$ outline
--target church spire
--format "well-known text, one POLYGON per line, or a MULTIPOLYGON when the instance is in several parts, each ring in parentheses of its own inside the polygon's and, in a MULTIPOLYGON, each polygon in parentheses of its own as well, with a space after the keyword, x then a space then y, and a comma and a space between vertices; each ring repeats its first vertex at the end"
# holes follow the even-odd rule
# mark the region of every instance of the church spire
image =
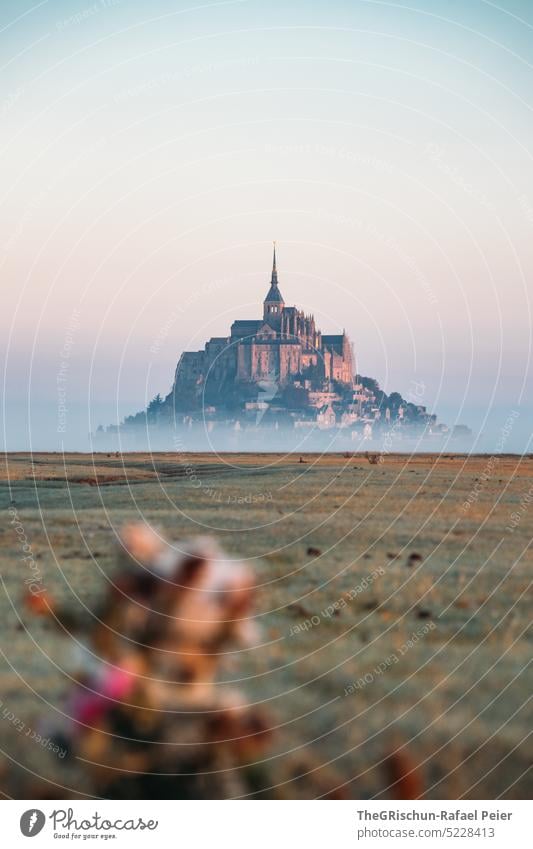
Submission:
POLYGON ((274 241, 273 254, 273 261, 270 288, 264 301, 264 320, 274 321, 279 323, 279 319, 283 310, 284 304, 283 298, 278 287, 278 282, 276 262, 276 244, 274 241))

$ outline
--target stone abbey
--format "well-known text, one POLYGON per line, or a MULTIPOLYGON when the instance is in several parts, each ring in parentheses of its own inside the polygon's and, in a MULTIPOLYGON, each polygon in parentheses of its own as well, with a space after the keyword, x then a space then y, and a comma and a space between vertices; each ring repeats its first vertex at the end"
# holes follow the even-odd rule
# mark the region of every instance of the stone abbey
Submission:
POLYGON ((175 409, 190 410, 210 404, 231 405, 254 398, 268 386, 275 387, 276 394, 299 395, 299 405, 306 406, 309 394, 338 391, 350 393, 355 386, 355 361, 351 342, 345 332, 335 335, 323 335, 316 326, 314 317, 293 306, 286 306, 278 284, 276 261, 275 244, 270 285, 264 301, 262 318, 233 321, 229 337, 212 337, 201 351, 183 353, 178 361, 173 388, 167 401, 172 400, 175 409))

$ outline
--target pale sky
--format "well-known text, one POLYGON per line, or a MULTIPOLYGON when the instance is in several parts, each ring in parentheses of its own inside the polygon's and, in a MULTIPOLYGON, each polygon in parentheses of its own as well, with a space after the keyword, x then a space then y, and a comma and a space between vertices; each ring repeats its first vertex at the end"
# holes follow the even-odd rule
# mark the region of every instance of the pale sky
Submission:
POLYGON ((532 387, 530 358, 533 215, 533 3, 417 0, 412 5, 394 2, 241 0, 217 3, 110 0, 29 3, 19 0, 0 5, 0 126, 0 261, 3 292, 0 319, 6 384, 7 432, 23 442, 56 416, 58 378, 66 343, 69 361, 65 393, 82 434, 91 409, 94 424, 113 420, 116 403, 121 412, 136 412, 155 392, 168 393, 180 351, 200 348, 210 335, 226 335, 234 318, 259 317, 270 274, 272 240, 277 239, 279 282, 286 302, 314 313, 324 333, 347 331, 354 343, 359 372, 377 378, 386 390, 408 393, 413 380, 425 385, 424 402, 442 418, 479 426, 486 414, 502 426, 510 409, 523 409, 522 425, 529 427, 532 387))

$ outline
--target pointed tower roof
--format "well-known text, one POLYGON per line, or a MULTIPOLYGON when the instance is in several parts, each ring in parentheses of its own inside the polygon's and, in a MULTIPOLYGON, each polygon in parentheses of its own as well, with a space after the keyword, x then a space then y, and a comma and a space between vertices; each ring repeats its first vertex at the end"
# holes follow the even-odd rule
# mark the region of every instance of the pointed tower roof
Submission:
POLYGON ((270 288, 264 301, 264 303, 271 302, 280 303, 284 304, 284 300, 278 287, 277 271, 276 264, 276 244, 274 241, 273 259, 273 263, 270 288))

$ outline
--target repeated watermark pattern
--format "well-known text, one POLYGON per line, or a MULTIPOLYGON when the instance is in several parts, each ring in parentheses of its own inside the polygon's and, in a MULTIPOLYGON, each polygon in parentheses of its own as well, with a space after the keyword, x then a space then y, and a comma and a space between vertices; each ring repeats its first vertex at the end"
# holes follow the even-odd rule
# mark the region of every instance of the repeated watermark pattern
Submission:
POLYGON ((462 512, 465 513, 470 509, 471 505, 477 501, 489 482, 493 477, 499 464, 501 459, 498 455, 502 453, 506 443, 512 431, 514 423, 519 416, 519 411, 512 410, 506 420, 501 430, 496 448, 496 452, 490 455, 480 475, 462 505, 462 512))
POLYGON ((45 749, 56 755, 61 759, 66 758, 67 750, 59 745, 54 739, 39 732, 34 729, 25 722, 3 703, 0 698, 0 714, 1 718, 12 725, 18 733, 45 749))
POLYGON ((527 491, 521 494, 518 507, 510 513, 509 521, 505 529, 512 534, 520 524, 524 516, 528 511, 533 500, 533 485, 531 485, 527 491))
POLYGON ((252 506, 265 505, 273 502, 273 490, 257 491, 240 491, 236 493, 228 492, 223 489, 212 484, 207 475, 203 473, 200 465, 195 465, 191 460, 190 454, 179 434, 174 434, 173 439, 177 462, 184 472, 185 478, 188 484, 192 489, 200 491, 209 501, 221 504, 229 504, 237 506, 252 506))
POLYGON ((74 345, 75 335, 80 323, 80 310, 74 309, 68 321, 63 341, 63 345, 60 354, 60 360, 59 369, 56 376, 57 396, 57 432, 62 434, 66 433, 67 427, 67 416, 68 412, 67 401, 68 394, 67 389, 70 374, 72 350, 74 345))
POLYGON ((70 16, 57 21, 55 25, 56 30, 60 32, 67 30, 71 27, 85 23, 96 15, 109 9, 115 7, 120 6, 123 0, 96 0, 98 1, 70 16))
POLYGON ((32 595, 40 595, 45 591, 42 572, 35 560, 31 544, 28 539, 24 526, 15 507, 12 506, 7 509, 11 517, 10 523, 13 529, 16 534, 23 553, 22 560, 28 568, 30 574, 24 579, 24 583, 32 595))
POLYGON ((492 212, 496 212, 496 207, 487 197, 485 193, 476 188, 472 182, 463 175, 458 167, 447 160, 447 149, 439 143, 427 143, 424 153, 433 164, 456 186, 462 190, 465 194, 470 196, 477 200, 481 206, 492 212))
POLYGON ((171 310, 164 322, 159 329, 150 346, 149 352, 156 355, 160 353, 178 319, 186 314, 188 309, 195 304, 222 289, 228 286, 233 278, 228 276, 213 280, 201 286, 196 289, 171 310))
POLYGON ((426 275, 420 267, 416 259, 411 254, 407 254, 398 241, 391 235, 380 230, 373 221, 361 217, 341 215, 324 209, 315 209, 310 212, 312 217, 337 223, 357 230, 365 234, 373 239, 396 256, 406 268, 410 270, 423 291, 426 301, 434 307, 438 307, 438 298, 426 275))
POLYGON ((320 613, 310 616, 299 622, 292 625, 289 632, 290 636, 306 632, 320 624, 321 622, 339 614, 342 609, 346 607, 373 584, 375 580, 385 574, 385 568, 379 567, 363 578, 360 582, 337 599, 323 608, 320 613))
MULTIPOLYGON (((447 19, 438 19, 437 50, 427 52, 427 78, 422 80, 415 65, 408 75, 408 88, 403 86, 402 72, 409 68, 409 53, 405 54, 405 66, 397 69, 394 66, 403 44, 419 60, 420 52, 405 37, 398 40, 395 50, 389 52, 390 69, 381 64, 379 74, 387 74, 399 70, 387 87, 388 104, 383 97, 373 98, 371 85, 376 69, 364 53, 354 64, 350 58, 350 72, 345 61, 347 40, 360 35, 343 25, 339 17, 339 30, 342 30, 342 41, 336 42, 336 27, 327 27, 322 33, 311 4, 304 4, 302 26, 285 25, 283 16, 270 22, 266 28, 251 26, 249 4, 235 3, 233 9, 214 9, 231 5, 223 1, 170 10, 147 4, 145 12, 124 0, 84 0, 76 8, 66 8, 60 20, 57 10, 48 10, 49 4, 38 2, 36 17, 31 18, 32 8, 10 23, 15 24, 21 48, 29 47, 28 52, 8 56, 8 89, 0 100, 0 114, 14 137, 7 137, 5 149, 8 154, 4 191, 6 199, 14 198, 12 208, 6 206, 5 218, 15 229, 0 248, 0 261, 16 265, 18 253, 28 255, 28 262, 36 258, 45 265, 54 261, 56 245, 50 239, 60 233, 63 221, 68 222, 65 228, 65 245, 59 245, 58 256, 72 259, 72 284, 77 283, 75 264, 90 251, 92 257, 102 258, 98 269, 103 269, 107 260, 125 259, 125 253, 120 255, 121 237, 134 234, 140 243, 141 265, 136 270, 146 272, 142 263, 150 248, 153 231, 148 230, 155 218, 152 214, 162 211, 161 199, 172 198, 172 225, 176 241, 176 259, 165 281, 172 281, 173 290, 165 300, 164 315, 153 327, 147 321, 147 333, 140 345, 144 344, 145 361, 169 352, 169 358, 179 354, 173 337, 191 331, 189 338, 195 340, 203 327, 217 321, 216 333, 225 331, 226 325, 222 326, 231 302, 230 297, 215 297, 223 287, 233 296, 237 277, 225 277, 199 286, 195 275, 191 275, 192 282, 174 271, 180 265, 181 240, 190 239, 186 249, 195 257, 195 251, 218 267, 222 251, 217 254, 219 245, 236 244, 240 237, 245 250, 259 240, 276 236, 320 250, 325 247, 329 258, 338 250, 338 256, 352 257, 354 240, 369 244, 356 259, 361 261, 343 290, 352 297, 352 310, 347 309, 346 322, 349 334, 357 322, 361 340, 368 340, 370 325, 375 318, 376 335, 383 341, 384 361, 379 376, 390 374, 389 366, 396 356, 401 365, 408 342, 413 341, 413 353, 418 363, 428 354, 428 366, 420 370, 420 374, 434 376, 438 371, 430 357, 438 359, 434 340, 424 338, 430 321, 435 317, 443 320, 442 375, 447 379, 458 373, 449 363, 457 355, 453 335, 458 315, 464 311, 465 327, 468 319, 475 318, 470 311, 477 306, 468 288, 473 280, 473 293, 479 268, 461 265, 460 254, 469 252, 457 248, 479 248, 482 262, 488 260, 483 268, 491 274, 491 249, 500 251, 499 257, 508 277, 520 275, 513 271, 513 263, 521 269, 522 257, 511 225, 509 233, 505 228, 515 212, 518 198, 518 220, 525 231, 533 223, 531 189, 518 154, 520 146, 530 157, 520 135, 520 101, 509 73, 505 95, 513 105, 513 120, 508 122, 508 149, 491 131, 493 119, 498 117, 495 104, 488 129, 479 122, 470 139, 462 123, 461 109, 455 110, 451 127, 443 119, 444 107, 432 111, 439 98, 435 97, 433 104, 430 97, 418 97, 418 86, 423 85, 425 95, 442 89, 432 88, 436 78, 431 65, 431 52, 438 52, 441 60, 444 55, 441 48, 447 25, 459 25, 465 39, 467 22, 460 10, 447 19), (391 300, 372 301, 373 262, 385 258, 390 269, 391 300), (514 207, 506 209, 501 184, 481 167, 498 148, 504 152, 501 162, 494 158, 495 171, 502 171, 503 181, 508 181, 514 207), (463 216, 463 207, 470 208, 469 198, 494 215, 479 216, 485 221, 490 220, 494 230, 475 230, 474 216, 463 216), (52 50, 30 50, 42 18, 47 25, 42 40, 55 35, 52 50), (462 138, 461 147, 478 154, 479 171, 467 169, 466 160, 458 157, 459 145, 454 140, 462 138), (388 123, 388 109, 402 108, 405 120, 388 123), (443 183, 455 198, 455 208, 438 194, 443 183), (464 244, 446 239, 464 224, 464 244), (284 235, 269 233, 267 237, 263 229, 274 224, 284 230, 284 235), (23 143, 13 157, 13 173, 10 173, 9 147, 16 148, 22 138, 23 143), (406 321, 389 320, 396 305, 406 321), (449 274, 462 294, 446 288, 449 274), (496 225, 501 202, 503 226, 500 235, 496 225), (435 138, 424 147, 424 136, 429 130, 435 138), (433 220, 426 210, 438 207, 438 215, 433 220), (84 140, 96 139, 96 144, 83 149, 84 140), (518 188, 513 184, 515 167, 520 176, 518 188), (331 145, 319 141, 331 137, 340 143, 331 145), (325 68, 326 73, 317 75, 307 69, 325 68), (409 102, 408 92, 416 91, 416 103, 409 102), (354 69, 354 90, 349 90, 350 75, 354 69), (18 66, 22 57, 22 73, 17 87, 18 66), (335 62, 342 62, 337 84, 335 62), (203 300, 209 309, 209 316, 199 308, 203 300), (182 15, 174 29, 173 13, 182 15), (497 207, 489 199, 489 192, 498 199, 497 207), (43 99, 43 86, 52 84, 43 99), (98 138, 103 128, 110 135, 98 138), (482 138, 491 140, 484 150, 482 138), (439 299, 444 302, 441 316, 439 311, 439 299), (326 103, 326 109, 321 113, 322 97, 326 103), (111 253, 105 256, 108 239, 111 253), (324 36, 318 56, 317 44, 324 36), (246 99, 249 89, 254 101, 246 99), (197 64, 187 66, 190 57, 197 64), (292 41, 294 30, 298 40, 292 41), (128 44, 126 52, 123 52, 123 44, 128 44), (77 184, 80 171, 83 179, 77 184), (27 45, 24 45, 24 35, 27 35, 27 45), (289 110, 289 102, 296 105, 289 110), (149 190, 143 195, 145 184, 149 190), (442 278, 446 278, 446 284, 442 285, 442 278)), ((272 639, 281 661, 278 668, 274 654, 269 657, 268 680, 260 694, 275 692, 281 703, 286 697, 289 701, 291 728, 303 729, 302 741, 291 738, 285 752, 282 736, 279 752, 287 756, 288 774, 293 775, 291 758, 294 751, 315 744, 320 762, 334 761, 321 740, 311 740, 299 714, 302 705, 297 688, 289 676, 294 657, 290 653, 299 648, 305 649, 308 632, 324 623, 336 621, 338 627, 324 629, 317 634, 317 643, 324 640, 313 657, 313 672, 307 677, 305 664, 300 665, 298 683, 306 687, 317 669, 321 675, 332 654, 324 662, 318 653, 327 647, 329 652, 338 651, 334 643, 342 647, 343 660, 351 661, 362 653, 363 662, 368 641, 384 638, 379 654, 372 654, 365 667, 351 667, 352 674, 361 674, 344 688, 344 697, 363 690, 395 668, 399 678, 401 660, 437 627, 427 609, 421 617, 427 621, 414 631, 415 625, 401 622, 402 617, 393 623, 395 641, 386 643, 387 626, 382 626, 386 620, 394 618, 391 612, 414 604, 411 577, 415 573, 404 565, 397 554, 388 554, 395 566, 390 582, 380 581, 380 599, 383 599, 383 606, 375 601, 352 606, 367 611, 358 641, 357 625, 353 627, 353 616, 340 617, 352 602, 361 597, 387 571, 381 566, 340 595, 340 584, 330 594, 335 600, 327 604, 326 583, 316 585, 312 567, 299 583, 292 583, 292 573, 287 572, 296 560, 295 575, 309 566, 301 549, 311 530, 314 544, 324 546, 315 553, 326 552, 323 561, 328 580, 336 581, 343 572, 339 563, 353 565, 354 551, 342 545, 361 526, 361 537, 357 540, 357 551, 361 540, 368 553, 360 555, 370 558, 374 550, 384 563, 384 552, 388 549, 402 550, 415 539, 421 542, 420 551, 425 553, 411 555, 415 560, 430 558, 430 567, 419 579, 429 585, 433 580, 433 563, 440 570, 439 556, 446 564, 442 576, 445 579, 448 569, 455 568, 457 560, 451 563, 450 548, 445 548, 451 538, 453 546, 463 547, 458 557, 464 556, 466 568, 457 579, 455 573, 445 590, 462 592, 449 606, 455 605, 456 618, 451 623, 439 618, 439 631, 453 630, 453 639, 460 634, 456 619, 467 620, 470 611, 480 611, 480 597, 486 598, 488 578, 481 572, 482 549, 476 549, 475 534, 468 538, 468 528, 475 525, 476 512, 473 508, 497 473, 504 479, 510 466, 501 457, 519 413, 513 409, 502 429, 496 450, 475 461, 479 476, 462 504, 463 514, 470 510, 470 521, 457 530, 455 527, 442 530, 432 517, 448 497, 454 483, 460 483, 459 471, 449 489, 441 465, 426 498, 419 497, 423 490, 415 485, 404 487, 406 476, 401 474, 411 460, 390 457, 400 428, 400 420, 390 421, 390 414, 383 423, 381 451, 370 460, 382 467, 373 469, 369 482, 357 473, 358 467, 353 465, 354 453, 344 452, 344 465, 339 457, 314 460, 310 454, 300 458, 300 465, 292 458, 280 460, 290 470, 282 474, 290 478, 290 497, 276 503, 276 479, 265 474, 263 489, 253 487, 257 483, 251 472, 248 478, 238 470, 231 476, 231 458, 222 474, 224 463, 213 453, 212 460, 196 460, 179 436, 174 437, 174 456, 163 460, 160 481, 168 480, 181 497, 169 510, 160 511, 159 495, 152 500, 152 491, 145 489, 144 479, 132 498, 138 512, 150 512, 150 520, 161 518, 165 526, 176 520, 179 530, 175 533, 178 546, 188 522, 209 529, 209 517, 221 515, 219 530, 229 535, 232 517, 238 512, 240 524, 247 510, 252 515, 254 508, 264 507, 263 514, 276 516, 267 536, 252 541, 244 533, 234 535, 231 547, 240 555, 259 549, 258 557, 264 559, 258 568, 256 578, 275 585, 275 593, 282 594, 283 603, 276 608, 286 625, 273 629, 266 639, 272 639), (462 583, 464 574, 470 572, 472 555, 480 565, 480 577, 474 595, 469 597, 470 584, 462 583), (291 598, 310 598, 311 610, 318 609, 319 612, 309 616, 303 606, 294 604, 291 611, 291 598), (303 618, 291 625, 287 634, 287 621, 296 609, 303 618), (298 553, 284 560, 284 550, 293 546, 298 553), (222 505, 242 511, 208 509, 222 505), (294 641, 288 645, 287 636, 299 636, 302 642, 294 641), (395 605, 385 608, 389 591, 395 605), (288 677, 280 683, 274 677, 277 672, 288 677), (398 587, 398 575, 405 574, 407 580, 398 587), (416 503, 416 511, 410 511, 405 522, 404 512, 416 503), (227 482, 217 484, 217 474, 227 482), (278 584, 280 576, 284 582, 280 591, 278 584), (174 462, 178 469, 168 467, 174 462), (313 591, 305 594, 311 584, 313 591), (321 485, 314 488, 315 480, 321 485), (365 668, 375 664, 368 672, 365 668)), ((54 359, 49 377, 54 387, 50 406, 53 425, 59 434, 71 433, 73 422, 69 417, 69 404, 74 407, 74 386, 73 386, 73 353, 77 351, 76 339, 81 319, 81 308, 75 308, 64 328, 57 334, 57 313, 53 313, 54 300, 44 302, 34 339, 38 357, 42 340, 46 342, 47 326, 51 325, 55 332, 52 357, 54 359), (59 366, 57 367, 57 347, 59 350, 59 366)), ((39 519, 50 524, 52 532, 48 538, 64 552, 67 564, 64 575, 69 581, 72 573, 73 589, 80 573, 76 546, 79 544, 77 533, 86 534, 85 516, 80 520, 78 493, 87 491, 73 485, 68 496, 71 499, 67 512, 62 501, 64 488, 41 485, 42 473, 31 482, 31 495, 39 500, 39 519), (69 529, 69 522, 76 529, 76 542, 69 529)), ((87 815, 70 808, 54 810, 47 824, 57 838, 112 839, 127 830, 155 831, 159 823, 138 817, 128 821, 109 819, 97 812, 87 815)), ((40 596, 45 590, 43 573, 36 560, 39 556, 31 542, 29 514, 36 523, 37 513, 26 513, 26 506, 8 508, 7 536, 15 535, 19 546, 23 567, 19 561, 19 548, 17 546, 14 565, 15 580, 5 582, 8 591, 11 584, 18 590, 24 589, 24 603, 33 601, 26 595, 40 596)), ((533 502, 533 486, 528 481, 507 491, 504 510, 507 536, 501 550, 510 552, 509 561, 516 556, 518 563, 522 553, 518 549, 524 539, 531 503, 533 502)), ((125 260, 125 278, 132 283, 123 292, 124 304, 119 302, 120 317, 126 327, 134 327, 134 321, 142 322, 152 303, 150 299, 159 290, 148 273, 142 289, 128 272, 131 270, 125 260)), ((17 704, 7 705, 0 698, 0 718, 12 737, 23 736, 60 759, 67 757, 67 751, 23 721, 14 708, 17 704)), ((266 411, 279 394, 280 381, 273 375, 259 387, 259 399, 250 403, 248 422, 253 423, 256 408, 255 425, 261 424, 266 411)), ((490 78, 490 89, 483 89, 484 63, 490 54, 482 50, 476 57, 476 85, 479 87, 479 103, 483 105, 488 94, 494 92, 494 103, 500 105, 498 70, 502 61, 495 62, 486 78, 490 78)), ((471 321, 472 338, 462 340, 459 346, 466 383, 468 374, 478 375, 477 361, 467 362, 471 352, 472 359, 481 358, 486 352, 484 345, 478 347, 478 326, 471 321)), ((46 653, 48 636, 55 638, 50 619, 42 620, 43 645, 35 645, 35 656, 41 661, 40 650, 45 664, 37 668, 43 690, 38 695, 48 697, 49 672, 47 662, 53 659, 46 653)), ((455 772, 445 758, 439 763, 434 756, 434 739, 409 718, 403 728, 413 727, 412 738, 405 741, 408 748, 429 737, 433 770, 448 771, 453 785, 455 772)), ((21 816, 21 834, 30 837, 40 833, 46 816, 38 809, 28 809, 21 816)), ((353 718, 353 704, 334 693, 334 702, 344 707, 345 716, 326 715, 328 735, 341 734, 346 716, 353 718)), ((87 325, 99 345, 118 339, 116 317, 109 336, 102 333, 105 311, 96 311, 97 315, 93 326, 87 325)), ((399 728, 397 704, 391 705, 391 715, 375 715, 381 741, 388 734, 389 721, 399 728)), ((42 279, 42 268, 30 267, 36 273, 14 274, 9 279, 24 281, 24 297, 33 297, 33 281, 42 279)), ((417 406, 427 394, 424 381, 412 381, 406 400, 417 406)), ((458 782, 459 791, 481 797, 477 784, 469 788, 468 760, 472 756, 472 748, 459 768, 464 766, 465 778, 458 782)), ((463 77, 469 74, 469 63, 455 64, 457 56, 446 54, 452 73, 460 68, 461 78, 454 73, 458 94, 463 77)), ((101 503, 111 527, 118 520, 114 490, 110 489, 108 503, 101 503)), ((22 474, 14 487, 17 490, 17 501, 11 504, 26 504, 29 474, 22 474), (17 486, 23 494, 19 503, 17 486)), ((90 318, 91 304, 83 301, 94 283, 93 297, 102 281, 90 275, 83 298, 76 302, 84 305, 84 320, 90 318)), ((208 601, 220 600, 225 591, 218 578, 209 584, 206 579, 208 601)), ((102 464, 108 468, 119 465, 110 452, 92 455, 95 466, 102 464)), ((521 770, 520 725, 511 726, 509 736, 520 757, 517 758, 521 770)), ((438 712, 438 701, 431 701, 431 694, 419 714, 427 714, 435 722, 438 712)), ((331 272, 331 289, 337 269, 332 265, 322 265, 318 256, 316 280, 331 272)), ((436 796, 427 782, 418 792, 404 793, 403 799, 436 796)), ((526 325, 528 298, 514 304, 518 318, 526 325)), ((246 728, 241 741, 238 733, 233 735, 244 746, 255 736, 256 724, 250 723, 251 735, 246 728)), ((190 684, 190 669, 180 668, 179 686, 187 690, 190 684)), ((331 309, 325 286, 322 287, 316 309, 331 309)), ((97 698, 87 706, 98 711, 99 697, 115 691, 113 688, 89 694, 97 698)), ((503 769, 498 793, 514 788, 503 769)), ((494 690, 498 697, 499 724, 503 702, 498 678, 494 676, 494 690)), ((111 746, 116 742, 118 750, 124 743, 119 734, 104 732, 111 746)), ((491 650, 480 644, 479 669, 489 665, 484 663, 491 650)), ((120 674, 109 679, 114 688, 120 689, 128 676, 120 674)), ((87 521, 87 540, 96 535, 94 514, 87 521)), ((408 470, 421 476, 427 474, 423 459, 408 470)), ((261 615, 273 616, 267 588, 261 615)), ((502 11, 497 12, 507 24, 517 26, 519 19, 502 11)), ((367 757, 364 749, 360 763, 365 771, 370 772, 372 753, 367 757)), ((431 33, 431 15, 425 15, 421 28, 425 34, 431 33)), ((493 40, 483 38, 489 52, 491 45, 502 48, 495 30, 493 40)), ((458 455, 448 458, 463 469, 470 459, 464 460, 458 455)), ((515 606, 517 594, 504 603, 505 615, 515 606)), ((52 267, 49 280, 55 279, 51 289, 61 290, 62 281, 54 276, 52 267)), ((485 629, 480 616, 472 630, 483 629, 489 635, 492 622, 485 629)), ((232 727, 217 729, 224 740, 232 736, 232 727)), ((480 713, 490 706, 490 702, 482 702, 483 688, 479 688, 480 713)), ((454 742, 449 727, 442 729, 446 744, 454 742)), ((457 511, 470 484, 463 488, 454 505, 457 511)), ((507 292, 509 315, 514 316, 509 305, 519 286, 507 292)), ((133 466, 142 466, 144 475, 149 461, 135 458, 133 466)), ((368 354, 361 341, 361 351, 357 351, 358 365, 368 354)), ((471 391, 471 384, 454 388, 454 397, 464 388, 465 396, 471 391)), ((383 787, 383 792, 395 793, 396 778, 389 779, 392 788, 383 787)), ((507 340, 510 323, 507 313, 502 317, 507 340)), ((499 317, 500 304, 494 302, 494 328, 499 317)), ((135 632, 137 610, 127 619, 135 632)), ((479 119, 484 113, 472 104, 472 116, 479 119)), ((509 392, 506 396, 519 406, 523 400, 509 392)), ((13 321, 13 339, 20 338, 16 320, 13 321)), ((228 564, 227 574, 235 579, 234 563, 228 564)), ((361 720, 361 740, 366 744, 364 718, 361 720)), ((513 39, 511 27, 505 30, 509 46, 513 39)), ((484 748, 487 742, 484 724, 480 735, 484 748)), ((523 345, 524 370, 530 365, 523 345)), ((14 661, 12 668, 17 675, 25 671, 22 664, 18 671, 14 661)), ((191 744, 179 741, 175 747, 186 749, 191 744)), ((282 285, 284 294, 290 297, 289 283, 282 285)), ((217 619, 201 621, 203 630, 217 619)), ((424 48, 433 48, 432 38, 428 36, 424 48)), ((195 660, 194 652, 185 651, 188 661, 195 660)), ((258 773, 266 761, 257 757, 258 773)), ((162 568, 163 560, 156 559, 154 569, 162 568)), ((379 30, 375 26, 372 37, 379 41, 379 30)), ((350 763, 350 782, 357 772, 350 763)), ((459 656, 461 648, 459 640, 453 645, 459 656)), ((520 665, 520 655, 513 656, 513 664, 520 665)), ((511 384, 515 377, 507 377, 512 372, 508 369, 504 373, 511 384)), ((134 774, 138 755, 131 759, 134 774)), ((168 406, 161 416, 171 418, 168 406)), ((468 719, 475 719, 475 709, 468 713, 468 719)), ((500 341, 494 336, 494 354, 500 341)), ((21 298, 21 313, 28 321, 21 298)), ((503 561, 497 567, 503 571, 507 564, 503 561)), ((517 336, 517 347, 526 340, 517 336)), ((521 698, 518 690, 512 705, 521 698)), ((34 607, 46 606, 38 599, 34 607)), ((200 674, 203 676, 208 667, 207 661, 200 674)), ((129 586, 131 574, 128 573, 125 585, 129 586)), ((84 573, 83 582, 93 580, 84 573)), ((498 608, 489 610, 489 619, 498 608)), ((169 756, 169 772, 174 765, 169 756)), ((213 422, 205 421, 206 431, 213 422)), ((450 679, 455 671, 447 668, 450 679)), ((98 561, 94 552, 92 567, 98 561)), ((434 598, 438 607, 438 597, 436 588, 434 598)), ((425 661, 427 651, 419 652, 425 661)), ((471 636, 463 632, 472 646, 471 636)), ((281 773, 274 774, 273 785, 281 773)), ((114 377, 111 365, 108 378, 114 377)), ((16 648, 13 642, 13 657, 16 658, 16 648)), ((512 776, 513 781, 519 781, 521 776, 512 776)), ((323 714, 317 713, 323 726, 323 714)), ((479 774, 484 770, 481 758, 479 774)), ((414 560, 408 560, 407 567, 412 566, 414 560)), ((261 646, 261 651, 269 651, 267 646, 261 646)), ((368 4, 371 15, 374 4, 368 4)), ((111 267, 121 269, 119 262, 111 267)), ((249 697, 256 698, 251 688, 249 697)), ((225 772, 226 759, 220 772, 225 772)), ((278 605, 279 597, 275 597, 274 605, 278 605)), ((22 637, 30 637, 30 629, 22 637)), ((182 268, 194 268, 194 259, 191 265, 182 268)), ((372 52, 367 35, 369 54, 372 52)), ((438 464, 441 458, 430 460, 438 464)), ((438 684, 444 684, 444 674, 438 684)), ((477 37, 484 33, 473 31, 477 37)), ((213 714, 224 711, 205 711, 213 714)), ((404 731, 407 738, 412 731, 404 731)), ((152 468, 157 469, 157 458, 152 468)), ((100 473, 95 470, 95 481, 100 473)), ((209 577, 210 569, 203 570, 209 577)), ((130 254, 136 260, 135 250, 130 254)), ((451 520, 457 520, 456 511, 451 520)), ((406 747, 398 745, 399 752, 406 747)), ((125 700, 117 699, 120 706, 125 700)), ((126 634, 117 632, 119 638, 126 634)))

